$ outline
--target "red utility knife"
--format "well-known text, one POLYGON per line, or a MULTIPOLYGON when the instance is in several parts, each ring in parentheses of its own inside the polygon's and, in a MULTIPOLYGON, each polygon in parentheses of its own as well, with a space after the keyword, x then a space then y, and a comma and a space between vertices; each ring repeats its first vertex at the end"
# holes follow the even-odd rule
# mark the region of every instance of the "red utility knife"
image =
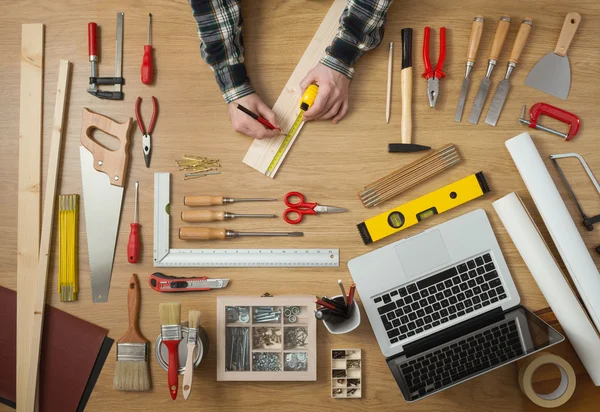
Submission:
POLYGON ((149 284, 151 288, 159 292, 176 292, 199 291, 207 291, 213 289, 217 289, 224 288, 228 285, 229 279, 210 279, 206 277, 180 277, 168 276, 158 272, 156 272, 149 276, 149 284))

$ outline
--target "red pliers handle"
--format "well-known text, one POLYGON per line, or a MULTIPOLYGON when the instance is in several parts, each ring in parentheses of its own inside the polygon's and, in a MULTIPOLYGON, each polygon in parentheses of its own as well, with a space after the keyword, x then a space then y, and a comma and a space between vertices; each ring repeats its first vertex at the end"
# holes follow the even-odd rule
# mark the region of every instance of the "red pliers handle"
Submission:
POLYGON ((153 131, 156 122, 156 118, 158 113, 158 103, 156 97, 152 96, 153 107, 153 111, 150 123, 148 129, 146 130, 140 111, 140 107, 142 99, 141 96, 137 98, 135 106, 135 113, 139 128, 143 135, 151 135, 153 131))
POLYGON ((430 39, 431 31, 429 27, 426 27, 424 33, 423 56, 425 71, 422 76, 429 80, 431 77, 438 79, 444 78, 446 76, 443 70, 443 68, 446 56, 446 28, 442 27, 440 30, 440 45, 439 58, 435 70, 433 68, 430 58, 430 39))

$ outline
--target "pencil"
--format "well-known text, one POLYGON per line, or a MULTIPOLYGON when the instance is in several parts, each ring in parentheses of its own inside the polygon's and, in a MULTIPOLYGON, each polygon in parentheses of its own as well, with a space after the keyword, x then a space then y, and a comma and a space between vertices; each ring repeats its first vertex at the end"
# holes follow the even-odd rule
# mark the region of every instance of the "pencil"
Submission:
POLYGON ((352 284, 349 289, 348 296, 348 305, 349 307, 353 305, 354 299, 355 290, 356 286, 355 284, 352 284))
POLYGON ((392 85, 393 63, 393 42, 389 42, 389 49, 388 72, 387 92, 386 107, 386 124, 389 124, 391 108, 391 93, 392 85))
POLYGON ((338 284, 341 290, 344 301, 346 304, 347 306, 348 304, 348 298, 345 290, 341 279, 339 279, 338 282, 338 284))
POLYGON ((248 115, 256 120, 260 123, 267 128, 271 130, 276 130, 279 128, 277 128, 270 123, 270 122, 259 115, 251 111, 240 104, 237 104, 237 108, 248 115))

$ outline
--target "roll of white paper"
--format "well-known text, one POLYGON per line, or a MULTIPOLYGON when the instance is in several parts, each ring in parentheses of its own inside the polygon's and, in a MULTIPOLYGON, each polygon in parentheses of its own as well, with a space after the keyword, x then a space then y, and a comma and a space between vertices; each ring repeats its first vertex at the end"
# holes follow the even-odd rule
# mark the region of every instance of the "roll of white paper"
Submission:
POLYGON ((505 143, 528 190, 531 195, 573 281, 590 317, 598 330, 600 331, 600 274, 586 246, 541 157, 528 133, 522 133, 505 143))
POLYGON ((595 385, 600 387, 600 338, 589 319, 584 309, 576 297, 530 216, 519 198, 514 192, 493 203, 495 209, 512 240, 532 275, 557 318, 595 385))

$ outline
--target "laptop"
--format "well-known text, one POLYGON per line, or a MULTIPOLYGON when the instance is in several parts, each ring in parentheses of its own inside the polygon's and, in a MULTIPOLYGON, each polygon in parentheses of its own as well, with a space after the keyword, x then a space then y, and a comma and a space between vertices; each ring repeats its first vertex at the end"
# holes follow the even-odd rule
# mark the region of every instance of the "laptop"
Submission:
POLYGON ((485 211, 480 209, 438 225, 410 238, 404 239, 351 260, 348 265, 379 345, 405 399, 411 403, 541 350, 564 340, 563 336, 520 304, 520 298, 485 211))

